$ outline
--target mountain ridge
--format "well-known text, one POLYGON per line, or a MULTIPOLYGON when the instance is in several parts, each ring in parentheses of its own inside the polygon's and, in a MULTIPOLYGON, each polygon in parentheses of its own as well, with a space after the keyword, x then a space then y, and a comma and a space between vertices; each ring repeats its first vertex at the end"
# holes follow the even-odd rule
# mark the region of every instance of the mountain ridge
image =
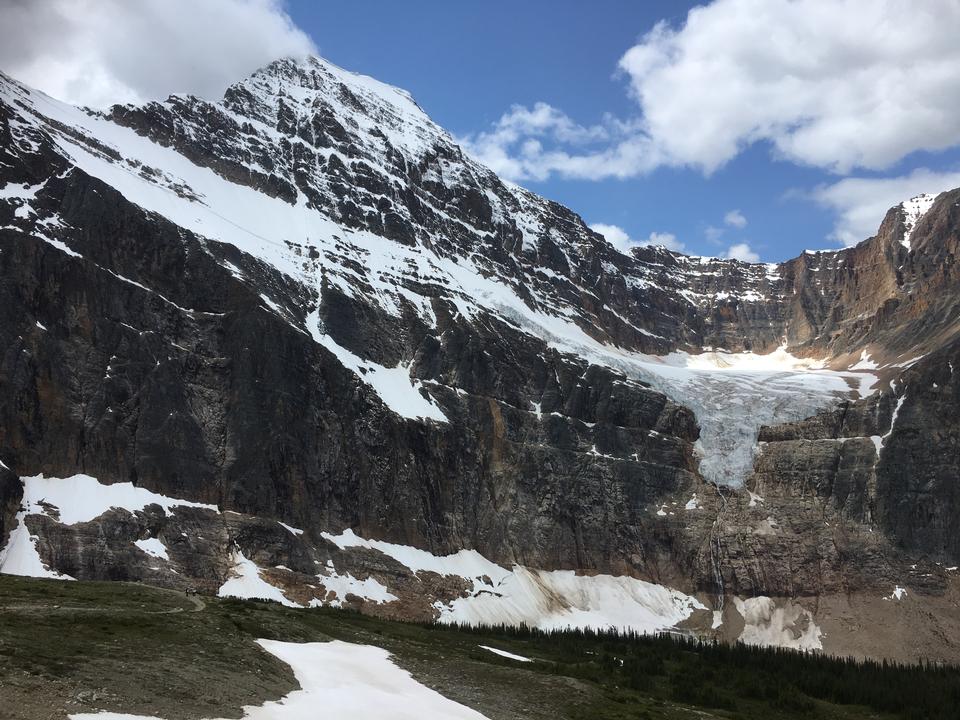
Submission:
MULTIPOLYGON (((182 97, 99 113, 76 110, 5 79, 0 90, 0 220, 3 353, 0 372, 11 399, 0 407, 3 525, 42 569, 82 578, 130 578, 176 587, 192 581, 215 593, 233 578, 300 604, 335 601, 387 616, 426 619, 478 612, 536 624, 553 612, 605 622, 603 576, 645 617, 662 590, 682 593, 677 606, 658 605, 654 615, 670 626, 681 606, 694 633, 767 638, 776 644, 855 651, 863 642, 837 624, 843 596, 862 620, 893 611, 871 602, 907 582, 918 613, 936 607, 939 624, 915 640, 945 658, 955 651, 939 639, 950 632, 956 546, 953 447, 960 423, 954 411, 957 306, 958 191, 945 192, 916 220, 902 206, 890 210, 877 235, 854 248, 759 265, 684 256, 653 247, 620 254, 570 210, 506 183, 467 158, 431 123, 409 146, 371 122, 382 96, 353 91, 314 62, 315 77, 281 62, 289 77, 323 86, 313 95, 268 89, 270 73, 227 93, 222 104, 182 97), (39 477, 89 477, 105 498, 124 482, 170 498, 216 506, 99 508, 101 514, 70 524, 38 501, 21 506, 39 477), (487 580, 413 553, 442 557, 470 551, 504 569, 487 580), (551 588, 560 606, 511 606, 524 583, 551 588), (170 555, 161 563, 133 542, 158 539, 170 555)), ((872 654, 905 652, 882 644, 872 654)))

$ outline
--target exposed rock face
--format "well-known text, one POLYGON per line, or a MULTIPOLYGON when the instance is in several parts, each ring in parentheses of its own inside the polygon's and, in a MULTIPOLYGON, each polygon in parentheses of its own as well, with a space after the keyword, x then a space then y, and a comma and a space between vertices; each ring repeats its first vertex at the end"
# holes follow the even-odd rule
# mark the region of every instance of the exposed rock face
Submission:
POLYGON ((433 617, 433 603, 461 596, 460 580, 416 572, 374 551, 337 548, 320 533, 345 531, 444 554, 470 548, 499 563, 635 576, 702 594, 804 598, 889 589, 909 576, 917 593, 943 594, 951 579, 942 569, 910 574, 917 560, 954 566, 960 553, 957 354, 959 191, 941 194, 923 214, 891 209, 877 236, 847 251, 809 254, 775 266, 684 256, 655 247, 619 254, 569 210, 502 181, 466 156, 403 92, 316 60, 279 61, 229 89, 219 104, 184 96, 100 115, 67 108, 0 75, 0 461, 0 535, 15 527, 21 489, 16 475, 70 476, 78 472, 220 507, 219 513, 194 509, 117 511, 71 526, 44 514, 24 518, 47 566, 74 577, 128 579, 217 590, 230 574, 238 549, 299 603, 329 598, 316 576, 317 564, 382 580, 400 600, 380 608, 355 596, 357 606, 403 617, 433 617), (705 484, 696 445, 705 419, 609 357, 638 358, 704 349, 768 352, 785 342, 792 353, 848 367, 867 353, 882 365, 874 378, 884 389, 801 420, 762 428, 748 493, 705 484), (161 538, 170 557, 160 563, 130 543, 161 538), (302 536, 286 532, 274 519, 305 530, 302 536))
POLYGON ((907 367, 890 389, 795 424, 766 428, 759 437, 765 444, 754 474, 756 492, 765 492, 768 488, 788 486, 800 494, 816 494, 844 519, 877 527, 906 550, 920 553, 936 561, 952 566, 960 548, 957 534, 960 511, 956 495, 956 474, 958 429, 955 418, 959 387, 952 368, 960 363, 960 343, 954 341, 907 367))
POLYGON ((2 253, 8 358, 4 371, 14 401, 4 405, 0 443, 15 466, 62 477, 79 470, 98 477, 135 482, 169 495, 216 503, 225 509, 283 518, 298 526, 335 530, 346 528, 441 552, 476 546, 492 557, 544 566, 622 568, 619 526, 695 470, 690 447, 697 434, 694 416, 662 395, 607 369, 558 353, 491 313, 469 321, 443 298, 432 300, 433 328, 408 307, 398 319, 325 283, 316 313, 332 338, 384 364, 411 363, 411 374, 423 378, 450 421, 441 423, 410 422, 394 413, 330 352, 267 307, 257 290, 266 287, 279 305, 301 309, 303 287, 232 248, 209 247, 202 239, 130 204, 113 189, 75 169, 48 179, 30 206, 36 217, 58 217, 58 235, 77 243, 72 228, 83 228, 81 257, 58 251, 42 239, 7 228, 9 252, 2 253), (258 282, 245 284, 219 263, 231 262, 258 282), (627 455, 638 456, 630 463, 607 460, 598 453, 627 455))
POLYGON ((16 523, 15 519, 22 495, 22 486, 17 475, 4 466, 0 465, 0 535, 5 541, 16 523))

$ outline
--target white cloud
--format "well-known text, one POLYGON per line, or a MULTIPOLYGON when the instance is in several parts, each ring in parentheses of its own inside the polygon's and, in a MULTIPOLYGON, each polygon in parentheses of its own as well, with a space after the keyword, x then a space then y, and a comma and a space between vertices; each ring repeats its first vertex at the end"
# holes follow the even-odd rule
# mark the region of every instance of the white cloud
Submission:
POLYGON ((600 223, 594 223, 589 226, 591 229, 600 234, 612 245, 623 252, 627 251, 631 245, 635 244, 630 238, 627 232, 620 227, 615 225, 600 223))
POLYGON ((732 227, 739 229, 746 227, 747 223, 747 219, 738 208, 727 212, 724 217, 724 223, 732 227))
MULTIPOLYGON (((732 227, 738 229, 743 229, 748 223, 747 219, 738 208, 727 212, 724 217, 723 221, 726 226, 732 227)), ((713 225, 709 225, 704 228, 704 235, 707 241, 715 245, 719 245, 722 237, 726 232, 726 228, 713 225)))
POLYGON ((739 260, 746 262, 753 263, 759 262, 760 258, 759 254, 752 250, 748 243, 739 243, 730 246, 724 256, 725 258, 739 260))
POLYGON ((627 253, 631 247, 646 245, 661 245, 674 252, 683 252, 684 244, 678 241, 674 234, 665 232, 651 232, 645 240, 633 240, 624 229, 616 225, 596 223, 589 226, 593 230, 603 235, 608 242, 622 252, 627 253))
POLYGON ((678 241, 675 235, 671 233, 667 233, 651 232, 647 240, 641 244, 652 245, 658 245, 663 246, 670 250, 680 252, 684 250, 684 244, 678 241))
POLYGON ((705 228, 704 233, 705 237, 710 243, 717 244, 725 232, 725 229, 710 225, 705 228))
POLYGON ((577 126, 558 109, 541 105, 510 110, 490 131, 467 139, 468 150, 509 178, 542 180, 552 175, 588 179, 634 177, 665 165, 697 168, 709 175, 754 143, 769 143, 777 157, 845 174, 856 168, 884 169, 916 150, 937 151, 960 144, 960 44, 955 39, 960 22, 960 4, 954 0, 887 0, 720 0, 691 10, 679 28, 660 22, 621 58, 619 66, 639 107, 638 117, 624 123, 606 117, 596 126, 577 126), (515 119, 543 115, 544 123, 529 128, 515 119), (532 135, 546 141, 522 151, 522 138, 532 135), (593 147, 576 146, 586 138, 593 147))
POLYGON ((561 111, 540 101, 531 108, 515 105, 496 122, 490 130, 459 138, 459 142, 469 154, 502 176, 516 181, 531 180, 544 180, 555 174, 563 177, 596 180, 611 177, 623 179, 651 170, 658 164, 657 153, 635 124, 622 122, 606 114, 599 124, 588 126, 578 124, 561 111))
POLYGON ((632 92, 642 106, 648 134, 674 163, 694 165, 709 173, 733 158, 746 146, 764 140, 771 142, 781 155, 793 161, 845 173, 856 167, 882 169, 917 149, 939 150, 960 143, 960 72, 960 43, 955 42, 960 20, 960 4, 953 0, 927 0, 922 4, 907 0, 718 0, 709 6, 691 9, 684 26, 676 31, 661 22, 622 58, 619 65, 630 77, 632 92))
POLYGON ((217 99, 227 86, 280 56, 302 56, 316 51, 310 38, 295 26, 278 0, 85 0, 4 0, 0 5, 0 68, 12 76, 67 102, 96 106, 163 98, 176 91, 217 99))
POLYGON ((817 203, 834 211, 838 216, 830 239, 847 246, 852 246, 875 234, 887 211, 901 202, 922 193, 938 194, 943 191, 960 187, 960 171, 940 172, 919 168, 907 175, 890 178, 847 178, 832 184, 818 187, 812 192, 812 197, 817 203))

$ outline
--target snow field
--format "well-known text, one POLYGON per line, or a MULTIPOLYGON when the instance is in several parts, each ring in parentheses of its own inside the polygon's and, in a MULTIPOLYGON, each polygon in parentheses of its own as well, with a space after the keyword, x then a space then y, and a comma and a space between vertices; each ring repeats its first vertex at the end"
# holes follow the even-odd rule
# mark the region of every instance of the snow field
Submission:
MULTIPOLYGON (((483 720, 485 716, 440 694, 418 682, 406 671, 396 665, 382 648, 339 641, 306 643, 294 643, 263 639, 257 641, 262 648, 290 666, 300 687, 279 700, 266 702, 260 706, 243 707, 243 720, 380 720, 387 718, 398 720, 483 720)), ((71 713, 70 720, 160 720, 156 717, 118 713, 71 713)))

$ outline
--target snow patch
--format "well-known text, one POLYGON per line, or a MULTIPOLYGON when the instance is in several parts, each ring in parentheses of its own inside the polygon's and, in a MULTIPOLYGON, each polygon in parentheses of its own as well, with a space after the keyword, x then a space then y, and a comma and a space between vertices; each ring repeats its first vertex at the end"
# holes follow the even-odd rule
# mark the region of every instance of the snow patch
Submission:
MULTIPOLYGON (((389 652, 379 647, 348 643, 337 640, 329 642, 295 643, 261 639, 257 641, 261 647, 290 666, 300 687, 277 701, 269 701, 260 706, 244 706, 243 720, 314 720, 319 717, 331 720, 363 720, 377 718, 396 720, 486 720, 482 714, 447 698, 420 683, 393 662, 389 652)), ((70 714, 71 720, 158 720, 154 718, 120 713, 101 712, 70 714)))
POLYGON ((304 531, 301 529, 293 527, 282 522, 278 521, 278 524, 292 534, 296 536, 302 535, 304 531))
POLYGON ((688 617, 696 609, 706 608, 694 598, 662 586, 628 577, 604 575, 578 575, 573 571, 551 571, 535 570, 515 565, 509 575, 498 583, 474 583, 474 594, 440 607, 440 621, 453 623, 526 625, 548 630, 574 628, 612 629, 650 633, 670 628, 688 617))
POLYGON ((50 238, 43 236, 42 238, 50 245, 70 256, 75 257, 82 258, 83 256, 72 249, 63 242, 59 240, 50 238))
POLYGON ((165 560, 169 560, 168 552, 165 545, 157 538, 147 538, 135 541, 134 543, 140 550, 153 557, 165 560))
POLYGON ((748 490, 749 500, 748 507, 755 507, 759 504, 765 504, 765 501, 763 497, 748 490))
POLYGON ((373 578, 358 579, 349 573, 341 575, 334 570, 328 568, 329 575, 317 575, 318 579, 328 592, 333 592, 336 596, 336 600, 324 601, 311 600, 310 606, 314 607, 326 604, 338 607, 345 601, 347 595, 351 594, 366 600, 378 603, 387 603, 398 599, 381 583, 373 578))
POLYGON ((892 413, 889 430, 881 436, 875 435, 869 437, 874 444, 878 459, 883 448, 886 442, 892 434, 894 430, 897 418, 906 398, 906 393, 904 389, 903 394, 897 399, 897 403, 892 413))
POLYGON ((24 491, 22 503, 27 514, 48 515, 67 525, 91 521, 111 509, 124 509, 130 512, 142 511, 147 505, 156 504, 169 516, 176 507, 193 507, 219 512, 219 508, 215 505, 172 498, 158 494, 128 482, 104 484, 89 475, 79 474, 66 478, 46 477, 42 474, 36 476, 22 477, 24 491))
POLYGON ((411 378, 408 366, 401 364, 391 369, 361 358, 338 344, 331 336, 317 332, 313 333, 316 342, 331 351, 345 367, 349 369, 375 390, 385 405, 402 417, 413 419, 430 419, 442 422, 447 422, 446 416, 432 400, 424 396, 421 381, 411 378))
POLYGON ((50 569, 42 562, 37 547, 38 537, 30 533, 25 521, 27 513, 22 510, 15 516, 16 524, 6 545, 0 553, 0 574, 68 580, 76 579, 50 569))
POLYGON ((904 234, 901 243, 909 252, 911 249, 911 237, 916 226, 919 221, 931 208, 937 196, 935 195, 924 193, 901 203, 903 215, 904 234))
POLYGON ((233 566, 231 570, 232 575, 218 590, 218 597, 230 597, 242 599, 258 599, 275 601, 289 607, 302 607, 287 599, 280 589, 264 580, 257 565, 243 555, 239 547, 235 547, 231 555, 233 566))
POLYGON ((436 556, 424 550, 377 540, 364 539, 354 533, 350 528, 339 535, 322 532, 321 536, 343 549, 360 547, 377 550, 407 567, 415 573, 426 571, 444 575, 457 575, 468 578, 479 578, 485 575, 495 579, 504 577, 510 572, 502 567, 488 560, 475 550, 461 550, 454 554, 443 556, 436 556))
POLYGON ((889 597, 883 598, 889 600, 895 600, 899 601, 908 594, 906 589, 902 586, 896 585, 893 591, 889 597))
POLYGON ((865 348, 861 353, 860 357, 857 363, 849 367, 850 370, 874 370, 878 368, 878 364, 873 360, 871 359, 870 355, 865 348))
POLYGON ((379 550, 416 573, 427 572, 461 577, 473 583, 468 595, 444 604, 438 601, 435 605, 442 623, 526 625, 543 629, 584 628, 633 630, 639 632, 654 632, 674 626, 703 605, 694 598, 659 585, 628 577, 604 575, 578 575, 573 571, 542 571, 515 565, 508 569, 494 563, 473 550, 462 550, 452 555, 436 556, 426 551, 376 540, 365 540, 349 530, 340 535, 322 534, 341 549, 361 547, 379 550))
POLYGON ((529 658, 511 653, 510 652, 484 645, 479 645, 479 647, 497 655, 520 662, 532 662, 533 660, 529 658))

